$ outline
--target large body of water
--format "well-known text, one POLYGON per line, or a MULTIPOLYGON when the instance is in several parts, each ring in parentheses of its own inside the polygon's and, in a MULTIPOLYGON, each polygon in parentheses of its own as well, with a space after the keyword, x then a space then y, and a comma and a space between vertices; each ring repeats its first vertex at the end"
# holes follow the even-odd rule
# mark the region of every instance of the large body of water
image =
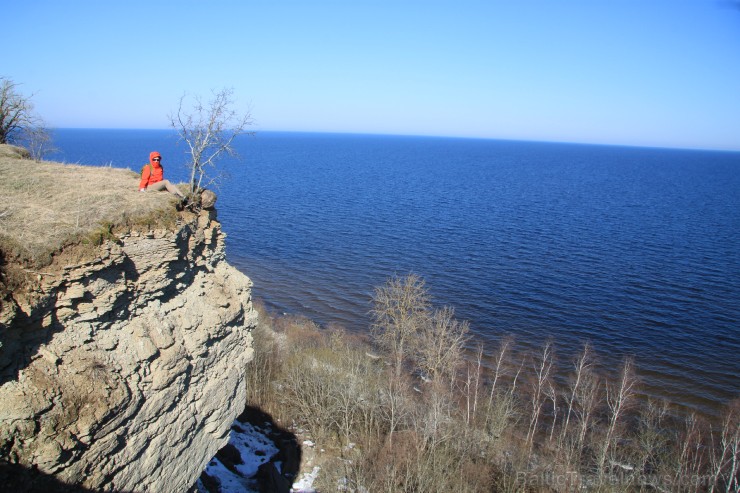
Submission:
MULTIPOLYGON (((218 213, 227 237, 227 259, 253 279, 255 295, 276 311, 307 315, 322 324, 335 322, 357 331, 368 330, 371 292, 393 274, 415 273, 425 278, 436 304, 454 306, 458 318, 468 320, 475 338, 492 350, 504 335, 511 335, 525 346, 537 348, 550 337, 564 361, 589 340, 606 365, 616 367, 625 355, 634 355, 646 394, 664 397, 706 412, 740 395, 740 153, 440 138, 263 132, 236 142, 245 163, 224 162, 222 168, 232 175, 219 187, 218 213)), ((184 150, 167 130, 58 130, 55 136, 56 160, 141 169, 152 149, 163 153, 167 178, 185 181, 184 150)))

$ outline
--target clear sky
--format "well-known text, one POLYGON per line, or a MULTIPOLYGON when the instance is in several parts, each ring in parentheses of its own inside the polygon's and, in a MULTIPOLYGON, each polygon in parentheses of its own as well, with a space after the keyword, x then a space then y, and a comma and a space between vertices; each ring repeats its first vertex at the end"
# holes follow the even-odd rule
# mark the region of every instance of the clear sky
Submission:
POLYGON ((37 112, 53 127, 165 128, 183 93, 209 96, 211 91, 232 86, 240 109, 250 106, 258 130, 321 131, 456 136, 740 150, 740 8, 734 0, 411 0, 263 1, 213 0, 148 1, 0 0, 4 48, 0 56, 0 74, 20 83, 23 93, 33 93, 37 112))

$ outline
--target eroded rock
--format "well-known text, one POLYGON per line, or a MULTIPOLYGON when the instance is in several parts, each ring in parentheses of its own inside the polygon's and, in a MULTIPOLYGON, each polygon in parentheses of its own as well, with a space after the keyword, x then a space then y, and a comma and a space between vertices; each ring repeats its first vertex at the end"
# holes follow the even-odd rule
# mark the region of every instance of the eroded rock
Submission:
POLYGON ((182 492, 194 483, 209 460, 227 441, 229 429, 245 402, 244 371, 252 354, 250 333, 257 320, 251 304, 251 280, 225 262, 223 233, 211 212, 205 211, 176 231, 155 231, 124 236, 119 244, 104 245, 98 258, 63 268, 58 275, 42 277, 32 300, 3 299, 0 311, 0 456, 6 464, 40 471, 58 481, 94 490, 182 492))

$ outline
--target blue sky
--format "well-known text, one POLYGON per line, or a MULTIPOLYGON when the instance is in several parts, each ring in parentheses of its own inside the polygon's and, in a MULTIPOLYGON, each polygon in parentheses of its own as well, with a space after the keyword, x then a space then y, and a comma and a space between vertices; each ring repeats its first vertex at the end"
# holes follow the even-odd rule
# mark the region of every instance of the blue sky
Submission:
POLYGON ((250 107, 258 130, 286 130, 435 135, 740 150, 740 9, 727 0, 457 0, 255 1, 217 0, 143 1, 4 1, 3 38, 13 40, 0 56, 0 74, 20 83, 23 92, 32 93, 37 112, 53 127, 165 128, 183 93, 208 96, 212 90, 233 87, 240 111, 250 107))

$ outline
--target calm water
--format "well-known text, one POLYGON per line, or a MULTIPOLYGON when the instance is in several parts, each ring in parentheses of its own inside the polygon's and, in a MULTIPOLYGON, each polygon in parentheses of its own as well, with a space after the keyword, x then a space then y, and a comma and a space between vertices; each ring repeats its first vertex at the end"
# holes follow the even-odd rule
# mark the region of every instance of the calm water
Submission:
MULTIPOLYGON (((238 147, 247 164, 223 163, 230 176, 220 187, 218 209, 227 236, 227 259, 254 279, 256 295, 277 311, 303 314, 325 324, 336 321, 354 330, 367 330, 371 291, 393 274, 417 273, 426 279, 436 303, 455 307, 458 318, 468 320, 476 337, 493 348, 506 333, 533 349, 552 336, 564 361, 585 341, 590 340, 607 365, 616 367, 624 355, 635 355, 645 392, 708 411, 740 394, 740 153, 732 153, 438 138, 276 133, 266 132, 239 140, 238 147)), ((168 131, 57 130, 55 143, 61 152, 52 157, 69 162, 141 168, 152 149, 164 153, 166 174, 173 181, 185 180, 183 150, 168 131)))

